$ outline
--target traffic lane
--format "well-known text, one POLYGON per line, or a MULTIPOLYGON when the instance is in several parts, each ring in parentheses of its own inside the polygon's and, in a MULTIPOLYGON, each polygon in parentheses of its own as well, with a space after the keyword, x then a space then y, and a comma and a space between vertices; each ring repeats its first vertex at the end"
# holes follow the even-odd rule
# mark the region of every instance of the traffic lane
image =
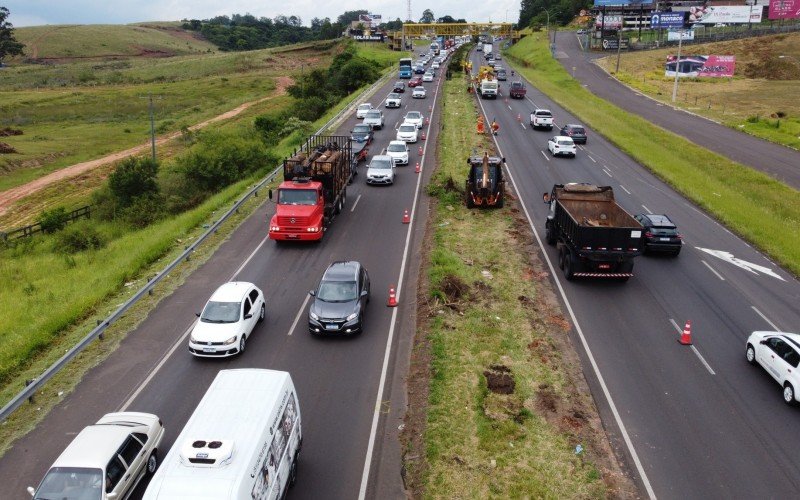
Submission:
POLYGON ((724 126, 709 120, 657 102, 630 89, 610 76, 583 54, 576 36, 570 35, 560 39, 559 50, 563 50, 568 57, 558 61, 571 73, 571 66, 578 66, 575 76, 586 88, 599 97, 610 102, 659 126, 678 134, 703 147, 757 170, 764 172, 796 189, 800 189, 800 153, 791 149, 724 126))

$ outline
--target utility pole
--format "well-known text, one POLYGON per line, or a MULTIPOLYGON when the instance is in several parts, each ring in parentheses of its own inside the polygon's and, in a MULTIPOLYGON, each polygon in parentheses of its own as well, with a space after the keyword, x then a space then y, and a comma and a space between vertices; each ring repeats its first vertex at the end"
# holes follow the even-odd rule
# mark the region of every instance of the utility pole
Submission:
POLYGON ((622 35, 622 28, 620 25, 620 29, 618 31, 618 45, 617 56, 615 74, 618 77, 620 62, 621 55, 622 35))
POLYGON ((679 40, 678 50, 677 54, 675 70, 675 77, 672 96, 672 102, 675 103, 677 96, 678 84, 678 80, 680 61, 682 43, 683 33, 683 28, 678 30, 679 40))
MULTIPOLYGON (((155 163, 156 159, 156 146, 155 139, 154 116, 154 105, 153 100, 154 96, 150 93, 147 97, 139 97, 144 99, 148 99, 149 103, 150 132, 151 134, 151 150, 152 158, 155 163)), ((161 96, 155 96, 159 99, 161 99, 161 96)))

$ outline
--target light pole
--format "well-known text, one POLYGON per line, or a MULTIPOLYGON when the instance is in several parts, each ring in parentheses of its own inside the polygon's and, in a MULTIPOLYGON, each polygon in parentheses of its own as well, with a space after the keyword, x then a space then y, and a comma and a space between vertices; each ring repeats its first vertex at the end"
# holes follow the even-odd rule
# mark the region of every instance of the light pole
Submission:
POLYGON ((679 69, 681 52, 682 42, 684 30, 682 28, 678 30, 679 40, 678 50, 677 55, 675 69, 675 77, 672 96, 672 102, 675 102, 677 97, 678 81, 679 69))

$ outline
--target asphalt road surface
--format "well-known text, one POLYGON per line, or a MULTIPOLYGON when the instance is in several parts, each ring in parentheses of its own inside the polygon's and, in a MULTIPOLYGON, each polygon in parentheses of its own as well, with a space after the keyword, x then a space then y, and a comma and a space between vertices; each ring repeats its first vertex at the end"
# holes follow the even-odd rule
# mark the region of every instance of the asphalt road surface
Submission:
MULTIPOLYGON (((0 462, 0 482, 4 498, 24 498, 27 485, 36 486, 48 468, 78 431, 107 412, 124 410, 152 412, 163 418, 167 433, 160 455, 164 456, 219 369, 255 367, 290 371, 297 390, 302 418, 304 440, 297 481, 289 497, 314 499, 395 498, 404 498, 397 431, 405 405, 405 376, 415 325, 415 293, 427 201, 419 194, 433 167, 433 154, 419 155, 418 146, 435 146, 438 115, 424 129, 429 135, 428 140, 411 145, 410 166, 398 167, 394 186, 366 186, 364 163, 354 183, 347 188, 346 207, 319 244, 279 244, 267 239, 266 223, 274 212, 274 205, 267 201, 232 234, 227 242, 173 294, 162 301, 109 359, 88 373, 76 389, 36 429, 16 443, 0 462), (266 321, 257 326, 243 355, 226 359, 196 359, 188 353, 187 336, 196 314, 219 285, 233 279, 253 282, 264 291, 267 307, 266 321), (364 333, 353 338, 314 338, 307 328, 308 291, 314 288, 326 267, 335 260, 358 260, 364 264, 371 277, 371 302, 367 308, 364 333), (386 307, 389 285, 397 285, 399 308, 386 307), (412 224, 402 224, 403 209, 411 210, 412 224), (423 174, 415 174, 415 161, 422 162, 423 174), (367 450, 374 437, 372 453, 367 450)), ((427 85, 428 99, 412 99, 409 91, 405 92, 401 109, 384 109, 383 100, 390 91, 394 78, 376 92, 371 102, 385 112, 386 126, 377 132, 369 153, 378 154, 395 138, 395 129, 406 111, 417 110, 429 118, 438 94, 441 76, 427 85)), ((346 136, 357 121, 353 115, 337 131, 346 136)), ((139 485, 134 499, 142 494, 146 485, 139 485)))
MULTIPOLYGON (((794 278, 709 217, 589 128, 587 146, 580 146, 576 158, 552 158, 547 150, 547 140, 558 132, 531 130, 528 113, 536 107, 552 109, 557 125, 581 122, 528 84, 528 99, 506 99, 509 82, 501 82, 501 98, 479 101, 488 122, 496 118, 501 127, 497 140, 501 153, 507 160, 510 177, 541 245, 548 208, 542 202, 542 194, 550 191, 554 183, 583 182, 613 186, 618 201, 629 213, 668 213, 684 236, 684 247, 679 257, 637 256, 632 279, 626 283, 591 280, 567 282, 558 268, 555 247, 544 244, 544 254, 574 325, 573 338, 581 353, 585 373, 616 449, 624 450, 630 469, 638 474, 643 494, 663 498, 771 498, 794 497, 800 489, 800 465, 796 450, 800 449, 800 413, 782 402, 781 388, 761 369, 749 365, 744 358, 746 337, 754 330, 797 331, 800 327, 800 285, 794 278), (683 346, 676 341, 686 321, 691 319, 693 346, 683 346)), ((472 54, 477 69, 480 54, 472 54)))
POLYGON ((747 166, 766 173, 796 189, 800 189, 800 152, 738 131, 699 116, 657 102, 629 88, 613 78, 591 60, 611 55, 610 52, 598 53, 584 52, 578 36, 570 32, 559 32, 556 41, 556 56, 563 66, 591 92, 629 112, 636 114, 661 127, 682 136, 699 145, 747 166))

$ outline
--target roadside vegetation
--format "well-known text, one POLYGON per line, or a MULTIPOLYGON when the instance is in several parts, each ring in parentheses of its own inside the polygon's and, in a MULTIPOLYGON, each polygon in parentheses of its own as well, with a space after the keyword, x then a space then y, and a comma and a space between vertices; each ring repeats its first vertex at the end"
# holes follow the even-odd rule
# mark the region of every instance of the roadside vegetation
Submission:
MULTIPOLYGON (((735 77, 731 78, 680 78, 678 96, 675 105, 729 126, 773 142, 800 149, 800 42, 800 32, 722 42, 685 46, 682 54, 736 55, 735 77)), ((668 55, 675 54, 676 48, 626 53, 622 56, 619 71, 615 76, 624 83, 660 101, 672 105, 672 93, 674 78, 664 77, 664 66, 668 55)), ((616 57, 607 57, 597 62, 612 74, 616 67, 616 57)))
POLYGON ((626 112, 597 97, 583 87, 550 55, 544 34, 535 34, 523 39, 507 51, 507 56, 523 75, 544 92, 618 147, 739 235, 754 244, 790 272, 800 276, 800 232, 786 229, 796 227, 800 220, 800 197, 798 191, 763 173, 753 170, 707 150, 684 138, 662 129, 639 117, 626 112))
POLYGON ((457 65, 463 56, 463 50, 452 57, 453 79, 443 83, 442 123, 437 150, 437 168, 427 189, 434 199, 426 242, 426 282, 419 298, 417 335, 409 380, 410 406, 403 432, 406 479, 414 497, 476 498, 597 498, 634 495, 634 487, 617 469, 568 335, 569 327, 548 284, 548 274, 537 257, 531 233, 514 200, 507 194, 506 209, 466 209, 464 199, 467 154, 495 153, 490 137, 474 133, 477 111, 473 95, 466 93, 462 70, 457 65))

